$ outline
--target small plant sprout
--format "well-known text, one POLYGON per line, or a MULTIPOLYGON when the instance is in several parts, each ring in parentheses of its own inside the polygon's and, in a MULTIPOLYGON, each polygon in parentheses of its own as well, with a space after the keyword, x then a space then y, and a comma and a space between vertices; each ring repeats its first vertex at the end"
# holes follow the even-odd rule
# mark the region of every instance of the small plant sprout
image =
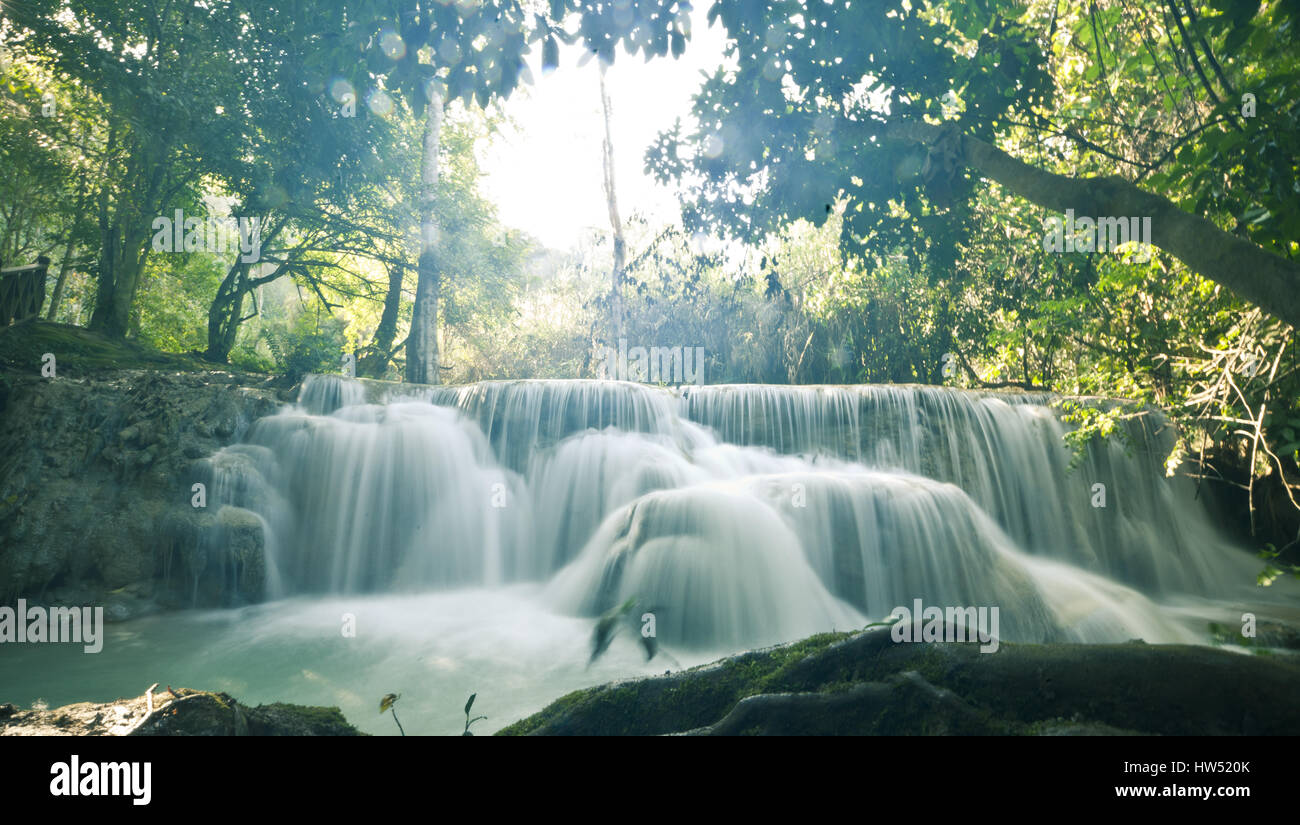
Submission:
POLYGON ((620 628, 626 626, 636 634, 649 662, 657 655, 663 656, 676 664, 676 660, 661 648, 656 637, 655 628, 655 616, 661 608, 653 607, 640 614, 635 610, 638 602, 637 597, 632 597, 620 605, 607 611, 599 617, 592 635, 592 651, 588 663, 588 668, 606 651, 620 628))
POLYGON ((864 626, 864 630, 874 627, 890 627, 903 619, 904 618, 900 615, 895 614, 888 617, 884 620, 870 623, 864 626))
POLYGON ((380 711, 381 715, 385 712, 391 712, 402 736, 405 736, 404 730, 395 712, 395 704, 400 698, 400 694, 390 694, 385 695, 381 700, 380 705, 380 711))
POLYGON ((463 736, 473 736, 470 727, 474 722, 487 719, 487 716, 478 716, 471 718, 470 715, 472 706, 476 698, 476 693, 470 696, 464 707, 465 718, 466 718, 463 736))
POLYGON ((588 667, 607 650, 620 625, 630 614, 636 603, 636 598, 629 598, 625 603, 606 612, 599 618, 593 631, 592 642, 592 652, 588 663, 588 667))

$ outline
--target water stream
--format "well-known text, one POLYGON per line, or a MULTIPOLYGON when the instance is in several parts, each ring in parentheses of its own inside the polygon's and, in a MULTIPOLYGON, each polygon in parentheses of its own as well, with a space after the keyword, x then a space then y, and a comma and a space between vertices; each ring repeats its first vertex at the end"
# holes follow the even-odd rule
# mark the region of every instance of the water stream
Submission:
POLYGON ((295 404, 255 423, 243 441, 210 457, 214 506, 244 507, 261 521, 265 535, 267 602, 250 606, 153 616, 112 626, 102 655, 76 656, 57 646, 30 646, 15 663, 33 674, 12 699, 58 702, 139 694, 147 679, 229 691, 243 700, 339 705, 363 730, 393 734, 395 726, 376 712, 381 694, 403 693, 398 712, 410 733, 459 733, 459 706, 475 691, 488 733, 577 687, 668 668, 662 659, 646 663, 630 631, 588 670, 592 618, 632 597, 654 613, 658 639, 677 661, 688 666, 731 652, 878 621, 899 605, 998 606, 1001 638, 1012 641, 1205 643, 1209 619, 1231 624, 1260 603, 1257 561, 1222 535, 1190 481, 1162 472, 1174 435, 1155 412, 1129 422, 1126 439, 1097 443, 1074 465, 1049 397, 904 386, 821 387, 705 386, 676 390, 612 381, 514 381, 420 390, 311 375, 295 404))

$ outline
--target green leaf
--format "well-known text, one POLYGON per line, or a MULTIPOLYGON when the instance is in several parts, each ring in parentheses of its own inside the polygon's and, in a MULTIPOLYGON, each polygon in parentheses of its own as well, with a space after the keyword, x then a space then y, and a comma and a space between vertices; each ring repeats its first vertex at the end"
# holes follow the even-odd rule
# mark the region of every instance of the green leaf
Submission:
POLYGON ((551 71, 558 67, 559 58, 558 53, 558 43, 555 37, 547 37, 543 44, 542 69, 544 73, 551 71))

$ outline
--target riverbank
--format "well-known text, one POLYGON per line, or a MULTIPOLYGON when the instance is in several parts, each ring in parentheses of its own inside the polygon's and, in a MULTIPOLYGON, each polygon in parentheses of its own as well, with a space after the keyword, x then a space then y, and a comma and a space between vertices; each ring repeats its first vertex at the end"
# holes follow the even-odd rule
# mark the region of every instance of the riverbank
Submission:
POLYGON ((235 510, 221 515, 205 507, 206 488, 194 487, 209 481, 204 458, 240 438, 254 419, 273 413, 286 398, 286 387, 269 377, 207 368, 195 359, 155 352, 62 325, 28 322, 0 331, 0 559, 0 596, 7 605, 22 597, 35 604, 103 604, 107 620, 118 621, 168 608, 227 605, 259 600, 263 592, 260 525, 248 514, 235 510), (42 375, 42 353, 54 355, 51 371, 42 375), (235 541, 205 542, 206 537, 218 533, 235 541))

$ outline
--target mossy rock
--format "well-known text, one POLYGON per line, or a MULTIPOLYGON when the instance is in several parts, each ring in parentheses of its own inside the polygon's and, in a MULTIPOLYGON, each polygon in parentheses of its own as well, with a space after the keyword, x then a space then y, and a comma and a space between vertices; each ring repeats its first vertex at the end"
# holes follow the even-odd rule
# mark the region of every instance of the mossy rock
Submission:
POLYGON ((751 652, 683 672, 611 684, 569 694, 538 713, 501 730, 501 735, 641 735, 726 733, 892 735, 973 734, 1074 735, 1152 734, 1161 735, 1300 735, 1300 708, 1292 699, 1300 668, 1292 656, 1256 657, 1205 647, 1178 645, 1001 644, 996 652, 981 654, 978 643, 893 643, 888 627, 852 634, 824 634, 790 645, 751 652))
POLYGON ((133 731, 131 735, 146 736, 361 736, 359 731, 348 723, 337 707, 325 708, 278 703, 250 708, 242 705, 228 694, 181 690, 179 696, 160 708, 133 731))
POLYGON ((275 736, 353 736, 362 735, 356 728, 349 724, 338 707, 304 706, 280 703, 267 704, 246 710, 248 735, 275 736))
POLYGON ((46 710, 43 706, 24 710, 11 705, 0 705, 0 735, 161 736, 348 736, 364 735, 347 722, 338 708, 275 704, 246 707, 226 693, 199 691, 183 688, 160 691, 155 687, 152 693, 100 703, 82 702, 46 710))

